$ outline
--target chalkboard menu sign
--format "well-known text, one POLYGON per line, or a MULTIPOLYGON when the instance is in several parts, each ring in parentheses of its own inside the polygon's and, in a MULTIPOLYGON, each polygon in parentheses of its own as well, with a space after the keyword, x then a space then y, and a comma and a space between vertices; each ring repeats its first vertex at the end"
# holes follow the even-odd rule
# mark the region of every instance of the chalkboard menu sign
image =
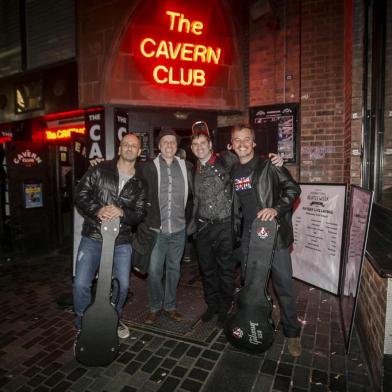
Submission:
POLYGON ((270 152, 278 152, 284 159, 285 163, 297 163, 297 150, 299 105, 296 103, 290 103, 288 104, 282 104, 254 107, 250 108, 250 122, 255 131, 256 142, 260 155, 266 155, 270 152))

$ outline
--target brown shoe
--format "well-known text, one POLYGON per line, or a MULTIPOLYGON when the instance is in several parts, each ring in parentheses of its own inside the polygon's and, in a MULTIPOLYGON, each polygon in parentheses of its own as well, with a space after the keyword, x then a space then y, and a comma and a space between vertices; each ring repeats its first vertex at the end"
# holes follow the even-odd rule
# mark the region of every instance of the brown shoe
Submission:
POLYGON ((302 348, 299 337, 297 337, 287 338, 288 342, 288 350, 290 354, 294 357, 298 357, 300 356, 302 352, 302 348))
POLYGON ((150 325, 154 324, 157 319, 158 315, 158 312, 149 312, 149 313, 146 318, 144 322, 146 324, 150 325))
POLYGON ((172 320, 177 321, 181 321, 183 320, 183 316, 176 310, 172 310, 170 311, 165 311, 165 314, 172 320))

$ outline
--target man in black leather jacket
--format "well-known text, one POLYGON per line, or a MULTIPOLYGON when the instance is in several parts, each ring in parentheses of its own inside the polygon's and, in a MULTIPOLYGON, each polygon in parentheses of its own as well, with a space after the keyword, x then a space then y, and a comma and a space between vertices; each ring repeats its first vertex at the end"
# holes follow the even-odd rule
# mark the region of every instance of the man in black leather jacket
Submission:
POLYGON ((276 218, 280 225, 278 234, 277 243, 271 268, 272 281, 279 300, 284 335, 288 338, 288 349, 292 356, 297 357, 301 354, 301 347, 299 339, 300 325, 297 319, 295 301, 292 284, 292 266, 289 248, 293 241, 292 216, 292 208, 301 191, 299 186, 284 167, 272 166, 268 160, 263 160, 256 156, 254 151, 255 143, 255 137, 253 129, 245 125, 237 125, 232 132, 232 146, 239 158, 240 163, 233 172, 233 182, 235 194, 234 211, 242 210, 243 228, 241 243, 243 254, 243 273, 246 267, 245 263, 248 255, 251 225, 256 217, 262 220, 272 220, 276 218))
MULTIPOLYGON (((135 162, 141 151, 140 139, 134 134, 130 133, 125 135, 120 143, 118 159, 104 162, 90 168, 81 179, 76 189, 75 205, 84 219, 82 231, 82 237, 77 254, 73 292, 74 309, 76 316, 75 324, 78 330, 81 326, 81 317, 91 301, 91 285, 99 266, 102 244, 101 225, 102 221, 120 218, 120 230, 115 242, 113 273, 114 277, 119 283, 113 287, 112 302, 116 303, 117 311, 120 317, 128 293, 131 262, 131 231, 144 218, 146 193, 141 179, 135 177, 135 162)), ((129 329, 120 321, 118 329, 118 337, 123 338, 129 337, 129 329)))

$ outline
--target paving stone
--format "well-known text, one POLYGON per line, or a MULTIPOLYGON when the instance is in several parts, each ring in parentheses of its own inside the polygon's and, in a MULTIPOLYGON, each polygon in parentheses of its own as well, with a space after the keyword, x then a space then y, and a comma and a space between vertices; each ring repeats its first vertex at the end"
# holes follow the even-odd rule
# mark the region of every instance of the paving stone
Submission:
POLYGON ((135 360, 143 362, 147 360, 152 354, 152 352, 148 350, 142 350, 135 358, 135 360))
POLYGON ((295 387, 304 388, 306 389, 308 387, 310 380, 310 368, 299 366, 295 366, 293 376, 293 384, 295 387))
POLYGON ((176 379, 172 377, 168 377, 162 385, 158 390, 160 392, 173 392, 179 384, 180 380, 176 379))
POLYGON ((187 344, 180 342, 180 344, 179 342, 175 348, 174 348, 170 354, 171 357, 176 358, 181 358, 181 357, 187 350, 189 346, 187 344))
POLYGON ((202 358, 199 358, 195 365, 197 367, 207 370, 213 370, 211 369, 215 366, 215 362, 210 361, 202 358))
POLYGON ((346 392, 347 389, 346 378, 341 374, 330 373, 329 389, 333 392, 346 392))
POLYGON ((274 379, 274 375, 264 374, 260 374, 257 379, 255 386, 253 390, 259 392, 268 392, 270 391, 273 384, 274 379))
POLYGON ((57 372, 55 373, 45 381, 45 385, 47 385, 53 387, 61 380, 64 378, 64 374, 60 373, 61 372, 57 372))
POLYGON ((141 362, 132 361, 124 370, 124 372, 125 372, 132 375, 139 369, 142 364, 141 362))
POLYGON ((267 374, 274 375, 277 367, 277 362, 269 359, 265 359, 267 360, 264 360, 261 370, 261 372, 267 374))
POLYGON ((134 388, 129 386, 124 386, 126 387, 122 388, 120 392, 137 392, 137 389, 134 388))
POLYGON ((125 352, 117 358, 117 362, 119 362, 125 364, 129 363, 134 357, 134 354, 130 352, 125 352))
POLYGON ((192 357, 197 357, 200 353, 202 350, 202 349, 198 347, 193 346, 189 348, 186 355, 192 357))
POLYGON ((288 377, 277 375, 275 378, 273 386, 273 389, 279 391, 289 391, 291 379, 288 377))
POLYGON ((203 384, 195 381, 193 380, 186 379, 181 385, 181 388, 187 391, 193 392, 197 392, 200 391, 203 386, 203 384))
POLYGON ((189 377, 197 380, 202 382, 203 381, 207 378, 209 373, 203 370, 198 369, 194 368, 194 370, 193 368, 189 374, 189 377))
POLYGON ((152 356, 141 369, 143 371, 148 373, 152 373, 158 366, 162 360, 162 358, 160 357, 152 356))
POLYGON ((219 357, 219 353, 209 350, 205 350, 202 354, 201 356, 204 358, 216 361, 219 357))
POLYGON ((170 349, 166 348, 160 348, 157 352, 156 350, 156 355, 163 357, 167 356, 170 351, 170 349))
POLYGON ((206 385, 206 391, 223 391, 227 392, 232 391, 250 391, 253 385, 261 364, 262 359, 242 353, 231 351, 229 350, 224 352, 215 369, 209 378, 206 385))
POLYGON ((81 377, 86 373, 86 369, 84 368, 79 367, 71 372, 67 377, 69 380, 74 381, 78 380, 81 377))
POLYGON ((151 381, 157 382, 161 382, 168 377, 168 370, 167 370, 163 368, 158 368, 150 378, 151 381))
POLYGON ((291 377, 292 369, 293 371, 293 366, 285 363, 279 363, 277 370, 277 374, 285 376, 291 377))
POLYGON ((187 370, 188 369, 180 366, 176 366, 172 371, 171 374, 176 377, 181 378, 186 374, 187 370))
POLYGON ((166 369, 172 369, 176 364, 178 362, 172 359, 168 358, 166 359, 162 362, 161 366, 166 369))

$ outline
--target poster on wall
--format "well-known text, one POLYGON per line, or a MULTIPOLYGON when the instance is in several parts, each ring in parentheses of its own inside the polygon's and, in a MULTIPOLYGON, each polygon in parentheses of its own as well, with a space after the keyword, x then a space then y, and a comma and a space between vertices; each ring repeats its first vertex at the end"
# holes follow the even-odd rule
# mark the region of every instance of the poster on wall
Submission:
POLYGON ((136 132, 140 138, 141 144, 141 154, 139 157, 139 161, 144 162, 148 160, 150 156, 151 133, 152 132, 136 132))
POLYGON ((334 294, 338 294, 342 254, 342 245, 346 195, 346 185, 336 184, 318 184, 300 184, 302 192, 297 206, 293 214, 294 241, 292 254, 293 270, 293 276, 305 282, 334 294))
POLYGON ((123 137, 128 131, 128 116, 127 112, 119 109, 114 109, 114 119, 113 117, 114 125, 114 138, 115 136, 114 145, 114 152, 116 156, 117 154, 120 143, 123 137))
POLYGON ((348 220, 345 251, 342 272, 342 281, 340 299, 341 314, 344 334, 346 345, 346 349, 348 350, 353 327, 353 321, 357 302, 359 286, 367 239, 371 212, 373 201, 373 192, 353 185, 351 188, 349 204, 349 215, 348 220))
POLYGON ((297 147, 296 143, 298 136, 298 123, 299 105, 294 103, 290 104, 281 104, 277 105, 261 106, 250 108, 250 121, 255 130, 256 136, 256 144, 261 154, 266 154, 269 152, 278 152, 284 159, 286 163, 297 163, 297 147))
POLYGON ((104 108, 95 107, 86 109, 85 114, 85 124, 87 137, 86 150, 86 155, 88 160, 91 164, 95 164, 100 162, 104 160, 106 156, 105 139, 105 115, 104 108))
POLYGON ((24 185, 23 183, 24 204, 26 209, 36 208, 43 207, 43 198, 42 183, 25 183, 24 185))

